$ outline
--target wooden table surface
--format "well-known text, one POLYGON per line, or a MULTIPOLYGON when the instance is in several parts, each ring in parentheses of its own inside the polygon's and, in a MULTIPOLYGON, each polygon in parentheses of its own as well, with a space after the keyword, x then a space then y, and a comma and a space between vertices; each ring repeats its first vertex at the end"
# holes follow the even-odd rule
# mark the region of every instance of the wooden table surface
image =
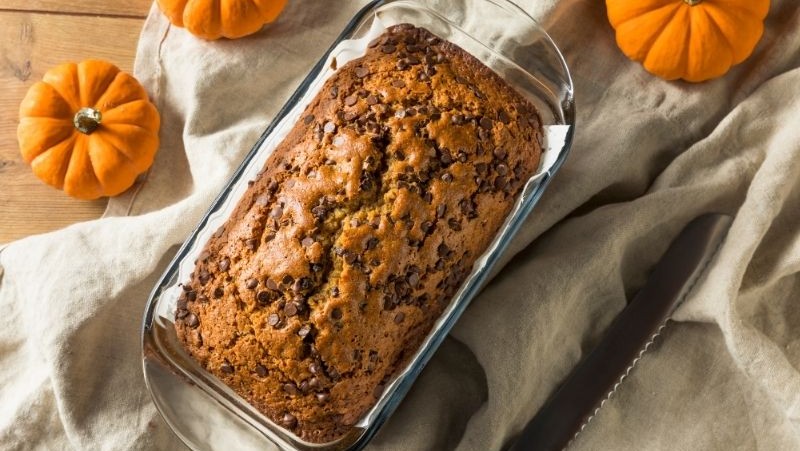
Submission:
POLYGON ((19 155, 16 133, 19 104, 28 88, 50 68, 62 62, 98 58, 110 61, 126 71, 132 71, 138 37, 152 0, 1 0, 0 5, 0 244, 34 234, 55 230, 77 222, 98 218, 104 211, 106 200, 84 201, 73 199, 39 181, 19 155))

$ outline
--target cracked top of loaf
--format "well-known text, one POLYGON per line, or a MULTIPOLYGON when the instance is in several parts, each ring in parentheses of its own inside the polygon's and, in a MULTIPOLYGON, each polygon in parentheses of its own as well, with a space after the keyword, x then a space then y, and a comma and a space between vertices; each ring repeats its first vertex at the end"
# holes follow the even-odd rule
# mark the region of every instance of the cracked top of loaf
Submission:
POLYGON ((343 436, 376 401, 386 383, 414 352, 499 229, 522 186, 538 167, 541 151, 541 121, 533 106, 486 66, 460 48, 420 28, 398 24, 370 43, 364 56, 347 63, 331 76, 239 201, 230 218, 208 241, 180 298, 176 312, 176 331, 191 356, 264 414, 308 442, 328 442, 343 436))

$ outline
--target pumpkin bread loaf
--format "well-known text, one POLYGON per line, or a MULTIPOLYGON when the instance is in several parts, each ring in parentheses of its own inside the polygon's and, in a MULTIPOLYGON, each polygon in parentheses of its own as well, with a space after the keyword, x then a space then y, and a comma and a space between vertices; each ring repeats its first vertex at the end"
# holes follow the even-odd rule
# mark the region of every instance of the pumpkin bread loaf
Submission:
POLYGON ((241 199, 228 221, 209 240, 177 304, 176 333, 194 359, 271 419, 309 442, 328 442, 343 436, 375 403, 386 383, 416 350, 511 210, 521 187, 538 167, 541 151, 541 121, 533 106, 482 63, 455 45, 411 25, 397 25, 369 44, 365 56, 348 63, 330 77, 241 199))

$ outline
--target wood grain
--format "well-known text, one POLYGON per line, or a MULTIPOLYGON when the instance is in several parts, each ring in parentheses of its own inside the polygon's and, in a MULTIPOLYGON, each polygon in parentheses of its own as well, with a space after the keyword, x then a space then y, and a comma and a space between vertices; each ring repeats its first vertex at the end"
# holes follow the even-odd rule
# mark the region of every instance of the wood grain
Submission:
POLYGON ((69 2, 53 0, 4 0, 2 8, 10 8, 8 4, 26 8, 49 8, 64 11, 75 4, 87 5, 97 11, 117 12, 115 17, 46 13, 0 10, 0 110, 0 244, 30 235, 54 230, 78 222, 100 217, 106 205, 106 200, 89 202, 73 199, 39 181, 20 157, 16 137, 19 104, 28 88, 50 68, 65 61, 78 61, 89 58, 99 58, 111 61, 127 72, 132 70, 137 41, 144 20, 140 18, 121 17, 129 12, 146 13, 145 1, 122 2, 98 0, 82 2, 69 2))
POLYGON ((24 11, 29 12, 42 12, 65 13, 80 15, 124 16, 142 18, 146 17, 153 0, 81 0, 77 1, 51 0, 3 0, 0 6, 0 10, 24 11))

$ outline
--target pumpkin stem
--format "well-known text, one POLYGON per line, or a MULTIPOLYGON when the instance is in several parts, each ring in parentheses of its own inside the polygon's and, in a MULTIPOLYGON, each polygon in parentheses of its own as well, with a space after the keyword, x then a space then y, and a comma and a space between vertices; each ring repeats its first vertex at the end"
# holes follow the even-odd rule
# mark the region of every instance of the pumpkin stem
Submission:
POLYGON ((701 3, 704 0, 684 0, 684 2, 690 6, 695 6, 701 3))
POLYGON ((101 112, 93 108, 85 107, 79 110, 75 115, 73 119, 74 126, 82 133, 89 135, 101 124, 102 118, 101 112))

